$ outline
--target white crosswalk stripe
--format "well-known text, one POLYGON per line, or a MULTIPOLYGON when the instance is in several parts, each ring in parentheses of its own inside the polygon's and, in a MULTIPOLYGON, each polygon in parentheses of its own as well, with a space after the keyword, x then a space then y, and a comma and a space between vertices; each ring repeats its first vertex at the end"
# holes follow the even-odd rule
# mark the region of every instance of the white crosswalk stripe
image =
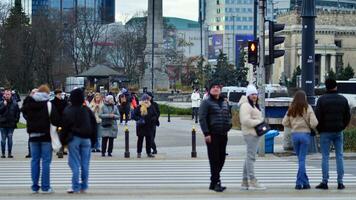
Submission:
MULTIPOLYGON (((92 160, 90 168, 90 178, 89 183, 91 188, 112 187, 157 187, 161 186, 170 187, 207 187, 210 175, 208 160, 92 160)), ((295 178, 298 166, 297 163, 281 159, 282 160, 258 160, 255 167, 256 175, 260 182, 269 187, 294 187, 295 183, 295 178)), ((14 161, 0 162, 0 188, 10 188, 29 187, 31 184, 30 167, 30 161, 14 161)), ((222 181, 224 185, 231 186, 239 186, 242 178, 242 172, 243 160, 227 160, 222 173, 222 181)), ((51 183, 53 187, 65 187, 70 185, 71 177, 71 172, 66 161, 53 161, 51 167, 51 183)), ((317 168, 308 166, 307 171, 311 184, 317 184, 321 179, 321 170, 317 168)), ((356 186, 356 176, 349 174, 345 174, 344 181, 345 185, 350 186, 356 186)), ((336 184, 336 171, 330 171, 330 184, 336 184)))

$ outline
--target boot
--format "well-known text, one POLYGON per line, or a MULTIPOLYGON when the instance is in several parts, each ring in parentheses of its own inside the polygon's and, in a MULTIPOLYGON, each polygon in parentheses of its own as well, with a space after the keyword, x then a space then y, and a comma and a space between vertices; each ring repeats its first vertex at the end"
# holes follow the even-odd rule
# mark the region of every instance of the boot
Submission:
POLYGON ((241 185, 241 190, 248 190, 249 188, 248 179, 243 179, 241 185))

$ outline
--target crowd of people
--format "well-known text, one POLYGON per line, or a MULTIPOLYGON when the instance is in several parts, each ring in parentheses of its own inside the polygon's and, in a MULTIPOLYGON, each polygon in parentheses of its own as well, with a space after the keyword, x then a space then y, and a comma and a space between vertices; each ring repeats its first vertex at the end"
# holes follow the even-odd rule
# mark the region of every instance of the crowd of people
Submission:
MULTIPOLYGON (((294 150, 298 159, 298 169, 295 188, 297 190, 306 190, 311 188, 309 181, 305 164, 308 151, 308 146, 315 133, 320 134, 320 146, 322 157, 322 182, 314 188, 328 190, 329 168, 329 155, 332 144, 335 148, 338 190, 342 190, 346 188, 343 182, 344 171, 343 154, 343 131, 350 122, 350 108, 347 99, 337 93, 337 82, 331 78, 325 81, 327 92, 318 99, 315 110, 308 104, 305 92, 301 90, 296 93, 286 114, 283 120, 283 125, 291 129, 294 150)), ((231 115, 228 107, 228 102, 221 94, 221 85, 218 83, 212 83, 208 90, 209 95, 201 104, 199 108, 199 118, 201 129, 204 134, 210 164, 211 178, 209 189, 218 192, 222 192, 227 188, 221 184, 220 173, 224 165, 226 156, 227 134, 232 126, 231 115)), ((258 91, 254 85, 248 85, 245 96, 242 96, 239 102, 239 113, 241 128, 246 145, 246 156, 242 172, 241 190, 263 190, 267 188, 259 183, 255 174, 255 165, 257 151, 261 137, 257 133, 257 126, 263 124, 265 120, 258 102, 258 91)))
MULTIPOLYGON (((4 89, 0 106, 0 122, 2 158, 6 158, 6 143, 8 152, 7 157, 12 159, 12 136, 20 117, 20 111, 26 120, 29 137, 29 157, 31 157, 31 165, 32 191, 37 194, 41 188, 43 193, 53 193, 50 183, 50 167, 52 159, 51 126, 55 126, 63 146, 68 148, 68 163, 72 173, 72 186, 67 193, 76 193, 85 192, 88 188, 89 165, 91 152, 101 152, 102 157, 113 157, 114 141, 117 136, 119 123, 123 125, 129 123, 129 120, 134 120, 136 124, 137 146, 137 159, 142 157, 143 140, 145 140, 147 157, 152 158, 157 154, 157 148, 155 142, 156 129, 160 124, 160 112, 158 104, 153 100, 154 96, 150 91, 141 95, 140 101, 135 93, 130 93, 127 89, 123 88, 116 97, 112 94, 89 93, 86 97, 83 90, 79 88, 71 91, 68 101, 63 96, 61 90, 56 90, 54 99, 50 101, 50 90, 48 86, 42 84, 39 88, 34 88, 24 100, 20 109, 10 89, 4 89), (38 183, 41 172, 41 184, 38 183)), ((320 144, 322 156, 322 180, 317 189, 328 189, 330 144, 335 147, 338 189, 341 190, 345 188, 343 181, 344 172, 343 155, 343 132, 350 120, 350 110, 347 100, 337 93, 337 85, 335 80, 329 79, 325 82, 327 92, 318 99, 315 110, 308 104, 305 92, 301 90, 296 92, 289 108, 282 122, 284 126, 291 129, 294 148, 298 161, 295 190, 311 189, 305 164, 308 151, 308 146, 315 133, 320 134, 320 144)), ((221 84, 213 82, 207 90, 202 101, 198 89, 191 94, 192 104, 192 118, 198 119, 202 130, 207 148, 211 175, 209 189, 218 192, 222 192, 227 189, 222 184, 220 176, 227 155, 226 150, 228 139, 228 133, 232 127, 231 110, 227 99, 221 95, 221 84)), ((262 190, 267 189, 257 179, 255 172, 256 153, 261 138, 256 127, 265 122, 259 103, 258 92, 254 85, 249 85, 244 96, 239 101, 241 128, 246 145, 246 156, 242 172, 241 190, 262 190)), ((66 153, 63 147, 56 153, 60 158, 66 153)))
POLYGON ((158 104, 153 101, 153 94, 150 92, 143 94, 140 101, 135 93, 130 93, 127 89, 123 88, 115 98, 111 92, 110 94, 90 93, 86 96, 84 90, 80 88, 75 89, 70 92, 69 99, 58 89, 54 91, 54 97, 51 101, 50 92, 50 88, 46 85, 42 85, 32 90, 24 100, 20 109, 18 103, 19 97, 13 95, 13 91, 7 87, 1 93, 0 112, 1 149, 2 151, 1 158, 6 158, 6 145, 7 143, 8 158, 13 158, 12 151, 12 139, 13 133, 20 119, 21 111, 26 122, 27 130, 29 136, 28 145, 28 154, 25 158, 31 158, 31 167, 32 189, 33 193, 38 193, 40 189, 45 193, 52 193, 53 190, 50 184, 50 167, 52 159, 53 146, 52 148, 53 139, 51 136, 51 126, 56 127, 55 130, 59 137, 62 146, 57 153, 58 158, 63 158, 64 155, 68 154, 68 164, 72 172, 72 186, 67 193, 74 193, 85 192, 88 188, 89 164, 92 152, 101 152, 102 157, 113 157, 114 140, 118 135, 119 130, 118 123, 126 125, 131 119, 136 121, 137 145, 137 157, 141 158, 142 148, 144 138, 146 141, 146 151, 147 157, 152 158, 157 154, 157 148, 155 143, 156 127, 159 126, 159 119, 160 113, 158 104), (41 184, 39 184, 39 179, 41 175, 41 184))

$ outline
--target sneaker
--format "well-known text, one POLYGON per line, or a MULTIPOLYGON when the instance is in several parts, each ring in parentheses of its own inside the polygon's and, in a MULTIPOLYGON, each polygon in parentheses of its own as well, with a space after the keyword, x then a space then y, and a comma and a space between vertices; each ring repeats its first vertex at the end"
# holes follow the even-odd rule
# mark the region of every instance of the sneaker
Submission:
POLYGON ((91 152, 95 153, 97 151, 94 149, 92 149, 91 152))
POLYGON ((328 185, 325 183, 321 183, 314 188, 319 189, 328 190, 328 185))
POLYGON ((68 152, 64 151, 63 154, 64 155, 68 155, 68 152))
POLYGON ((78 194, 81 192, 79 191, 75 191, 72 189, 68 189, 67 192, 69 194, 78 194))
POLYGON ((15 158, 11 155, 8 155, 8 158, 15 158))
POLYGON ((241 185, 241 190, 248 190, 249 186, 248 181, 247 179, 243 179, 241 185))
POLYGON ((110 153, 108 153, 108 157, 112 157, 112 154, 110 153))
POLYGON ((2 155, 1 158, 6 158, 6 156, 4 155, 2 155))
POLYGON ((221 183, 216 183, 218 184, 215 184, 214 188, 211 190, 214 190, 216 192, 222 192, 227 189, 225 188, 227 187, 222 186, 221 183))
POLYGON ((157 155, 157 150, 156 150, 151 153, 155 155, 156 153, 157 155))
POLYGON ((303 186, 301 185, 296 185, 295 188, 297 190, 302 190, 303 188, 303 186))
POLYGON ((31 155, 29 154, 24 157, 26 158, 31 158, 31 155))
POLYGON ((258 182, 256 179, 252 179, 254 180, 251 180, 249 186, 249 190, 265 190, 266 188, 266 187, 259 183, 258 182))
POLYGON ((41 192, 44 194, 49 194, 54 193, 54 190, 51 188, 47 189, 49 190, 43 191, 41 192))
POLYGON ((30 192, 33 194, 38 194, 40 192, 37 190, 35 191, 30 192))
POLYGON ((105 157, 105 154, 103 154, 100 156, 105 157))
POLYGON ((337 188, 338 190, 342 190, 346 188, 345 187, 344 184, 340 183, 338 183, 338 187, 337 188))
POLYGON ((303 185, 303 188, 301 189, 306 190, 311 189, 311 187, 308 183, 307 185, 303 185))
POLYGON ((152 158, 156 157, 152 154, 147 154, 147 157, 152 158))
POLYGON ((57 153, 58 158, 63 158, 63 154, 61 153, 57 153))
POLYGON ((137 156, 137 158, 141 158, 141 153, 138 153, 137 156))
POLYGON ((101 150, 99 149, 94 150, 97 152, 101 152, 101 150))

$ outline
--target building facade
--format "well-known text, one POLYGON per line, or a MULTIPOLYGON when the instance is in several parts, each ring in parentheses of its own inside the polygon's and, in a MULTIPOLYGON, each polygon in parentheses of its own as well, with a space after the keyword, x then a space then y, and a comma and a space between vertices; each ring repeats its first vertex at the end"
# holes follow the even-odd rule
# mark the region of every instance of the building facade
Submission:
MULTIPOLYGON (((350 65, 356 72, 356 11, 337 11, 317 10, 315 41, 315 79, 316 85, 324 82, 328 72, 333 69, 334 73, 338 68, 350 65)), ((280 23, 286 23, 286 28, 282 34, 285 36, 285 42, 280 47, 286 51, 285 56, 277 59, 273 68, 273 82, 277 84, 281 77, 284 76, 291 78, 293 72, 296 67, 301 65, 302 45, 302 30, 300 14, 296 11, 292 11, 279 16, 277 20, 280 23)))
MULTIPOLYGON (((209 48, 208 56, 209 60, 215 60, 221 50, 228 55, 229 62, 235 64, 239 57, 240 48, 244 46, 247 40, 253 40, 254 38, 253 34, 254 30, 254 0, 202 0, 203 2, 201 7, 203 8, 204 23, 209 35, 208 49, 209 48)), ((267 1, 266 18, 271 19, 273 18, 272 7, 272 1, 267 1)))
MULTIPOLYGON (((115 0, 21 0, 22 6, 26 14, 31 17, 35 15, 44 10, 53 9, 59 11, 60 15, 65 15, 69 13, 74 13, 75 16, 78 10, 84 9, 90 12, 90 20, 94 20, 99 21, 105 24, 107 23, 111 23, 115 22, 115 0)), ((14 3, 15 0, 11 1, 14 3)))

